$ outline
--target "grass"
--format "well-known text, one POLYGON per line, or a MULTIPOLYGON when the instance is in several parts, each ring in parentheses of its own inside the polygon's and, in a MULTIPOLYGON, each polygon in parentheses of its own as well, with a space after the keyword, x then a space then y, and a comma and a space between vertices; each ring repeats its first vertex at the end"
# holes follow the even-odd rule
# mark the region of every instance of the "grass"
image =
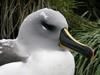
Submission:
POLYGON ((74 36, 82 42, 92 47, 93 48, 96 55, 95 55, 94 59, 90 60, 85 58, 80 55, 79 54, 78 59, 76 54, 75 58, 76 56, 76 72, 77 74, 75 75, 99 75, 100 73, 100 71, 98 74, 97 72, 99 68, 99 72, 100 70, 100 33, 99 35, 100 31, 100 25, 97 25, 96 23, 95 27, 93 26, 94 27, 90 26, 86 26, 86 28, 74 29, 72 29, 73 33, 75 33, 74 36))
POLYGON ((98 22, 92 22, 84 19, 77 15, 74 15, 76 14, 70 12, 69 14, 68 11, 66 15, 65 13, 65 15, 71 23, 69 23, 71 27, 70 31, 75 38, 81 42, 85 44, 86 44, 94 49, 95 54, 94 59, 91 60, 84 57, 79 54, 75 53, 74 53, 76 64, 76 71, 75 75, 99 75, 100 73, 100 24, 99 20, 98 22))
POLYGON ((0 3, 0 15, 0 38, 16 38, 16 37, 18 33, 19 27, 21 24, 23 20, 26 16, 32 12, 41 8, 46 7, 52 8, 58 10, 63 13, 68 21, 70 27, 70 31, 75 38, 81 42, 90 46, 94 49, 95 53, 95 58, 91 60, 86 58, 75 52, 72 54, 75 56, 76 68, 75 75, 100 75, 100 21, 94 22, 87 20, 78 15, 74 14, 72 10, 77 7, 74 5, 78 3, 73 0, 42 0, 11 0, 1 0, 0 3))

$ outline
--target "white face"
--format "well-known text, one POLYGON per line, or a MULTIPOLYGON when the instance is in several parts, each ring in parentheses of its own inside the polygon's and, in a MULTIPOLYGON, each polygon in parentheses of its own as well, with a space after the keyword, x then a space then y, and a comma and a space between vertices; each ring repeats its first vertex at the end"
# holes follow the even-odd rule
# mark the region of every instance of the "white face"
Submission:
POLYGON ((28 46, 30 44, 28 43, 35 44, 41 46, 46 45, 50 46, 50 45, 54 46, 52 45, 58 45, 60 33, 62 28, 67 27, 68 29, 68 25, 66 20, 62 14, 60 12, 52 10, 53 9, 42 9, 40 10, 35 12, 31 14, 27 17, 26 18, 23 22, 20 28, 18 38, 20 41, 20 42, 22 41, 25 45, 25 42, 28 46))
POLYGON ((54 41, 58 41, 59 39, 59 37, 61 29, 65 27, 68 28, 68 26, 67 22, 65 18, 60 12, 52 10, 53 9, 42 9, 39 13, 39 17, 41 17, 40 22, 41 27, 40 34, 42 34, 41 38, 43 36, 49 40, 54 41))

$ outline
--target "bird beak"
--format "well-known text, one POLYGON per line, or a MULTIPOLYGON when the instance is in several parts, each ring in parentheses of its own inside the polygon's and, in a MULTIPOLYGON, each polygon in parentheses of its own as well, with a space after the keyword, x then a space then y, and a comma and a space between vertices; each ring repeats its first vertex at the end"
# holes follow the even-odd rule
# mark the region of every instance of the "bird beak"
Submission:
POLYGON ((68 31, 67 28, 63 28, 61 31, 60 36, 59 38, 60 42, 59 46, 61 47, 65 47, 63 48, 67 47, 80 53, 84 55, 85 56, 90 58, 94 56, 94 52, 93 52, 92 48, 89 47, 81 43, 74 39, 68 31))

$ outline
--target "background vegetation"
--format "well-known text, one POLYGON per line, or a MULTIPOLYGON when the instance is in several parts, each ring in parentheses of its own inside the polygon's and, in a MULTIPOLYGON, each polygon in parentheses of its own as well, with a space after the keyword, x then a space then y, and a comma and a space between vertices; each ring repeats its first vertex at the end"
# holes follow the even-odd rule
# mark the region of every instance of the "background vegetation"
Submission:
POLYGON ((62 13, 63 13, 67 20, 69 24, 69 29, 72 34, 75 38, 81 42, 90 46, 94 49, 95 53, 95 55, 94 59, 88 59, 75 52, 73 52, 74 57, 75 55, 76 66, 76 70, 75 75, 100 75, 100 5, 99 0, 0 0, 0 38, 16 38, 16 37, 18 33, 19 26, 20 26, 24 18, 29 14, 34 11, 38 10, 38 9, 46 7, 51 8, 57 10, 58 10, 62 13))

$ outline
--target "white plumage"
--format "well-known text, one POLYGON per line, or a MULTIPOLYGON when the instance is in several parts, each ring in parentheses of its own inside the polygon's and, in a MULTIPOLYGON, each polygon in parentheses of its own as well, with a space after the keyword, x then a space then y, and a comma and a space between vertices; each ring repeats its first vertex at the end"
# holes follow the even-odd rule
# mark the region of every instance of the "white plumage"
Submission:
POLYGON ((25 57, 26 58, 25 61, 15 62, 9 63, 1 66, 0 69, 0 75, 74 75, 74 71, 75 67, 74 58, 72 54, 70 53, 69 49, 61 48, 58 45, 59 41, 59 37, 61 29, 65 27, 68 28, 68 25, 65 18, 64 17, 60 12, 52 10, 52 9, 45 8, 38 11, 34 12, 28 16, 26 18, 21 25, 18 36, 13 42, 13 49, 11 50, 15 51, 12 53, 17 53, 15 54, 21 57, 25 57), (47 24, 54 25, 55 28, 56 26, 55 30, 51 31, 49 31, 44 28, 43 29, 41 22, 43 21, 47 23, 47 24))

